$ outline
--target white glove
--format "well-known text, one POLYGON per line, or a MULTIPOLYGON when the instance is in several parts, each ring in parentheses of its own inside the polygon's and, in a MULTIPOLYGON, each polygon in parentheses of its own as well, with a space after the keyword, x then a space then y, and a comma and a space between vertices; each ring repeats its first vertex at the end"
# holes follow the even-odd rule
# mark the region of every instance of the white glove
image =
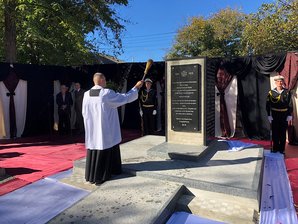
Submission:
POLYGON ((156 115, 157 113, 157 111, 155 110, 153 110, 153 115, 156 115))
POLYGON ((268 116, 268 120, 271 125, 273 119, 272 116, 268 116))
POLYGON ((140 109, 139 113, 142 118, 143 115, 143 111, 140 109))
POLYGON ((286 122, 287 120, 287 122, 292 121, 292 116, 287 116, 286 122))

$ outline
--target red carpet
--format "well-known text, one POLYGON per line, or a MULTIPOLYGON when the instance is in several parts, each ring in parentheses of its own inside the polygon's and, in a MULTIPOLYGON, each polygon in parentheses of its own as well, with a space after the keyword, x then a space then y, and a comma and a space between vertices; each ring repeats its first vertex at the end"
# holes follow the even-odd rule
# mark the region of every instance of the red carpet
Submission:
POLYGON ((28 184, 53 174, 72 168, 73 164, 73 161, 85 157, 85 149, 83 143, 71 143, 60 145, 54 145, 50 142, 41 142, 43 143, 31 144, 20 143, 8 144, 0 144, 0 155, 1 167, 5 169, 6 173, 15 178, 13 180, 0 184, 0 195, 2 195, 17 189, 28 184))
POLYGON ((285 162, 288 174, 289 179, 293 194, 293 197, 297 214, 298 214, 298 146, 288 145, 286 147, 286 153, 285 162))
MULTIPOLYGON (((51 138, 47 137, 23 138, 12 140, 0 140, 0 167, 5 169, 6 173, 13 177, 13 179, 4 183, 0 184, 0 196, 43 178, 71 168, 73 167, 73 161, 85 157, 85 147, 83 142, 84 140, 83 136, 71 137, 52 136, 51 138)), ((140 137, 140 132, 133 130, 122 130, 123 143, 134 139, 140 137)))

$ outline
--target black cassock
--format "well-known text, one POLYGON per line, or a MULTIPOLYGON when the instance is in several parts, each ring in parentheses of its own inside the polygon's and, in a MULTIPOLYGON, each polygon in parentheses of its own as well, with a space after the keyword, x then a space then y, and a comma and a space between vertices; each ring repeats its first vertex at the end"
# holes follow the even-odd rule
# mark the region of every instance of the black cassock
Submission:
POLYGON ((115 146, 108 149, 102 150, 92 150, 88 149, 87 151, 86 164, 85 177, 86 181, 97 184, 100 184, 110 179, 112 175, 118 175, 122 173, 122 169, 120 149, 119 144, 115 145, 115 146))

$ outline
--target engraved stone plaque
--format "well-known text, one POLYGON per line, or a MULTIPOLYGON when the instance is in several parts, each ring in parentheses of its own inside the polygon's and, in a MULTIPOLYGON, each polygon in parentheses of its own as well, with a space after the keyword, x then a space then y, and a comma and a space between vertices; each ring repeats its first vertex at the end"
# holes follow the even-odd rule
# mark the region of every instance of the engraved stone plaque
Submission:
POLYGON ((198 64, 189 64, 185 65, 175 65, 171 66, 171 98, 172 130, 176 131, 191 132, 197 132, 201 131, 201 99, 200 101, 201 93, 201 66, 198 64))

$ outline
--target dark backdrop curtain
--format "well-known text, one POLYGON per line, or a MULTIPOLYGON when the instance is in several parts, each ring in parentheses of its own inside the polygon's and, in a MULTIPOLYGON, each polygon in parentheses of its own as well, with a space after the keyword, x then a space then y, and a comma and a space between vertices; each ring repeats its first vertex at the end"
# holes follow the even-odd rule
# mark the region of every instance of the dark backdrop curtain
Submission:
MULTIPOLYGON (((28 81, 28 90, 27 113, 26 124, 24 132, 25 135, 32 135, 48 133, 52 130, 52 124, 53 114, 52 110, 54 101, 53 90, 53 80, 59 80, 64 83, 70 83, 76 81, 80 81, 83 88, 88 89, 93 86, 92 77, 95 72, 103 72, 109 80, 120 83, 125 77, 128 83, 127 88, 128 90, 142 77, 146 63, 125 63, 123 64, 113 64, 86 66, 81 66, 76 68, 59 66, 49 66, 27 65, 14 64, 17 77, 28 81)), ((257 57, 248 57, 231 59, 225 68, 229 74, 237 76, 238 82, 238 95, 244 131, 249 138, 265 139, 269 137, 269 126, 265 109, 266 97, 270 87, 269 78, 269 74, 274 71, 282 71, 285 60, 285 54, 279 55, 268 55, 257 57)), ((126 110, 124 121, 121 125, 125 128, 140 128, 140 117, 138 113, 138 102, 136 101, 125 106, 126 110)), ((155 62, 150 70, 148 77, 152 78, 154 81, 162 79, 165 73, 165 62, 155 62)), ((9 74, 9 64, 5 63, 0 63, 0 81, 3 81, 9 74)), ((297 81, 297 73, 290 77, 290 87, 297 81)), ((297 59, 295 62, 297 68, 297 59)))
MULTIPOLYGON (((52 129, 53 121, 53 105, 54 101, 53 90, 53 81, 56 79, 63 81, 70 81, 77 78, 79 72, 75 69, 71 67, 55 66, 48 66, 25 64, 13 64, 14 69, 13 70, 18 78, 27 81, 28 88, 27 91, 27 108, 25 130, 24 128, 23 136, 29 136, 36 135, 47 134, 51 133, 52 129)), ((9 63, 0 63, 0 82, 6 79, 10 73, 11 69, 9 63)))
POLYGON ((254 57, 253 60, 254 58, 253 63, 254 61, 256 71, 260 74, 269 76, 271 73, 277 71, 277 72, 281 72, 284 66, 285 61, 286 57, 286 54, 280 54, 278 55, 272 54, 268 55, 266 55, 254 57))
MULTIPOLYGON (((137 81, 141 79, 143 75, 146 63, 123 63, 119 64, 111 64, 89 65, 85 65, 77 67, 63 66, 50 66, 26 64, 14 64, 14 69, 17 79, 27 80, 28 90, 26 122, 23 136, 29 136, 47 134, 52 133, 53 123, 53 107, 55 102, 55 98, 53 90, 53 81, 57 80, 69 86, 73 82, 80 82, 83 88, 87 90, 93 86, 92 76, 96 72, 100 72, 104 73, 108 81, 112 81, 121 85, 126 78, 127 82, 127 90, 133 87, 137 81)), ((136 129, 140 128, 140 118, 138 110, 138 102, 136 101, 125 106, 125 116, 122 125, 123 128, 131 128, 136 129)), ((163 79, 165 71, 165 62, 154 62, 148 74, 154 81, 163 79)), ((6 63, 0 63, 0 82, 6 79, 10 73, 10 64, 6 63)))
POLYGON ((254 57, 240 58, 234 61, 235 66, 232 67, 236 75, 237 73, 238 85, 238 94, 241 111, 243 121, 244 130, 247 136, 252 139, 269 139, 269 131, 270 129, 265 106, 266 104, 266 98, 267 94, 270 89, 270 84, 269 77, 270 73, 275 71, 280 72, 283 68, 285 60, 285 54, 281 54, 279 55, 267 55, 258 57, 254 57))

